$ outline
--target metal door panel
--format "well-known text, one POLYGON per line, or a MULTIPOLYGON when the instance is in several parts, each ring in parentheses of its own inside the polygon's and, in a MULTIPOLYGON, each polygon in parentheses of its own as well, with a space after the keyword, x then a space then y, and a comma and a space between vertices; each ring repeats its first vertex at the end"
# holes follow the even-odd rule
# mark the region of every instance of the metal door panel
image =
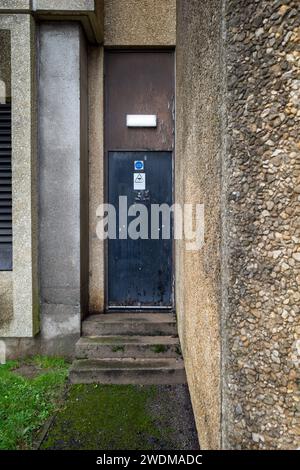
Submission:
MULTIPOLYGON (((172 254, 172 237, 166 240, 160 239, 151 240, 151 204, 160 204, 165 203, 172 206, 172 152, 138 152, 114 151, 108 153, 108 170, 109 178, 108 185, 109 203, 113 204, 117 211, 117 229, 115 233, 119 234, 119 196, 127 196, 128 207, 136 203, 143 203, 148 209, 148 230, 149 238, 133 240, 129 238, 108 241, 108 299, 109 307, 172 307, 173 303, 172 254), (146 191, 133 190, 133 182, 134 164, 135 160, 144 160, 146 179, 146 191)), ((135 217, 128 217, 128 226, 131 220, 135 217)), ((162 231, 162 219, 160 225, 160 234, 162 231)), ((171 234, 173 229, 171 220, 171 234)))
POLYGON ((106 149, 111 150, 168 150, 172 150, 174 142, 174 55, 172 51, 107 51, 105 62, 105 135, 106 149), (157 115, 157 128, 127 128, 126 123, 126 114, 152 114, 157 115))

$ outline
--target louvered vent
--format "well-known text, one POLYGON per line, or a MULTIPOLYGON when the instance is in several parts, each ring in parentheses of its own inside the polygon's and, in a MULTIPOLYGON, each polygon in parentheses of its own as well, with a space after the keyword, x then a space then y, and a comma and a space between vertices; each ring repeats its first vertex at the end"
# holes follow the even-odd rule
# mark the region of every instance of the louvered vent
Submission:
POLYGON ((11 104, 0 104, 0 270, 12 270, 12 186, 11 147, 11 104))

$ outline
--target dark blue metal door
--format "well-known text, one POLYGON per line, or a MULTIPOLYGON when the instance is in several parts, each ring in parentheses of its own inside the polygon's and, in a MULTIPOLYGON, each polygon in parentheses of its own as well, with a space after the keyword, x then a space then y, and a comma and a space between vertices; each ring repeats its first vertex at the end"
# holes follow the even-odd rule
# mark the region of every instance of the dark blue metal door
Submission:
MULTIPOLYGON (((173 263, 172 236, 173 226, 171 213, 170 220, 170 237, 165 239, 167 232, 165 225, 169 221, 160 216, 159 225, 155 225, 151 213, 151 205, 167 204, 170 208, 172 204, 172 151, 109 151, 108 156, 108 202, 116 208, 116 233, 117 239, 108 239, 108 304, 109 308, 130 307, 140 308, 147 307, 173 307, 173 263), (130 238, 129 229, 130 223, 136 219, 135 215, 128 216, 125 224, 119 215, 119 196, 127 196, 127 208, 141 203, 147 210, 147 227, 137 227, 137 231, 140 232, 140 238, 134 239, 130 238), (124 238, 124 230, 127 230, 127 239, 120 239, 120 233, 124 238), (153 236, 153 230, 159 234, 153 236), (144 237, 147 230, 147 239, 144 237), (151 222, 153 225, 151 234, 151 222)), ((141 212, 137 212, 138 217, 141 212)))

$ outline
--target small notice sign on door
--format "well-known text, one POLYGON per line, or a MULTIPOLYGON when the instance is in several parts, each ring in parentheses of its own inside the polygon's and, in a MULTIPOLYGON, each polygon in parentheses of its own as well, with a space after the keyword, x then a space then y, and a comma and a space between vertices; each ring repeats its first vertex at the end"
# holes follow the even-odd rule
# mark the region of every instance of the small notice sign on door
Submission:
POLYGON ((145 173, 134 173, 133 176, 133 189, 136 190, 145 190, 146 188, 146 177, 145 173))
POLYGON ((137 171, 143 171, 144 169, 144 161, 140 160, 136 161, 134 161, 134 170, 137 171))

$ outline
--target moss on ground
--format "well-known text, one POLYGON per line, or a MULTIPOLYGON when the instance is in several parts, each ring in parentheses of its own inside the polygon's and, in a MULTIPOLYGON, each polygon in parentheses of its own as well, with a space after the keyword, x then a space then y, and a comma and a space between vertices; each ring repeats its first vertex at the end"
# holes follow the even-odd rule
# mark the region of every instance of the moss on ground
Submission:
POLYGON ((71 387, 64 409, 58 414, 52 427, 46 439, 42 445, 42 449, 98 449, 121 450, 129 449, 138 450, 147 450, 169 448, 172 444, 169 438, 173 430, 161 422, 151 408, 152 404, 158 399, 158 388, 154 386, 108 385, 95 385, 75 385, 71 387))
POLYGON ((120 351, 124 352, 125 348, 126 347, 119 345, 121 346, 115 345, 117 346, 112 346, 111 350, 113 351, 111 352, 120 352, 120 351))
POLYGON ((155 353, 160 354, 158 353, 163 353, 167 351, 167 347, 164 345, 153 345, 155 346, 151 346, 151 350, 155 353))
POLYGON ((32 447, 33 440, 38 430, 57 408, 58 401, 62 395, 67 376, 69 366, 62 358, 53 358, 37 356, 23 361, 11 361, 4 365, 0 365, 0 449, 10 450, 21 449, 27 449, 32 447))
POLYGON ((49 417, 55 416, 41 449, 81 449, 130 450, 197 449, 197 438, 187 389, 186 385, 168 386, 98 385, 68 385, 68 394, 65 393, 69 365, 61 358, 54 358, 38 356, 21 361, 11 361, 5 365, 0 365, 0 449, 31 449, 36 437, 49 417))

